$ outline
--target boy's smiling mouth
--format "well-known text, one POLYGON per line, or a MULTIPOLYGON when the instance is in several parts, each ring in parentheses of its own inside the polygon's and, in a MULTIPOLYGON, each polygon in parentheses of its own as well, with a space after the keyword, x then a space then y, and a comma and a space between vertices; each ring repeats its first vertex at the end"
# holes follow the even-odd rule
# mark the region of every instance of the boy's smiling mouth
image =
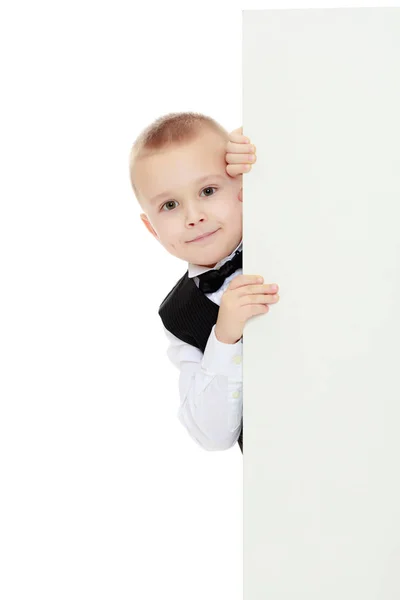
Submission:
POLYGON ((197 237, 192 240, 189 240, 187 243, 202 241, 209 238, 215 233, 220 230, 218 229, 213 231, 202 235, 197 237))

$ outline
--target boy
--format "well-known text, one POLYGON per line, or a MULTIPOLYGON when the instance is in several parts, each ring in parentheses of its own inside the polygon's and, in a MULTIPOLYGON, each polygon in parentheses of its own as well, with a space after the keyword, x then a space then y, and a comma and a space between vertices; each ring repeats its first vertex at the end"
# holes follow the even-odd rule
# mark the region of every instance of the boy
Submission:
POLYGON ((268 312, 268 305, 279 301, 278 286, 263 285, 263 277, 242 274, 242 173, 250 170, 256 152, 241 133, 242 127, 230 134, 212 118, 198 113, 171 113, 158 119, 144 130, 134 143, 130 158, 130 178, 137 199, 144 212, 140 216, 145 226, 169 253, 188 263, 188 269, 160 305, 159 312, 170 345, 166 353, 179 370, 180 407, 178 417, 193 439, 206 450, 227 450, 237 442, 243 453, 242 412, 242 334, 246 321, 253 316, 268 312))

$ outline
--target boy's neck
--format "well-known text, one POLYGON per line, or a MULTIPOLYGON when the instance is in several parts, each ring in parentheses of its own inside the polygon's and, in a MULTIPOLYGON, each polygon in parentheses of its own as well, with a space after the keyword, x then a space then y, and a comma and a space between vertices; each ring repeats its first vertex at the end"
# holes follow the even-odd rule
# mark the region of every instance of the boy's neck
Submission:
POLYGON ((213 269, 217 269, 231 257, 237 250, 241 248, 242 239, 233 251, 227 256, 223 258, 213 266, 199 265, 200 264, 188 263, 189 277, 193 277, 201 274, 209 270, 213 269))

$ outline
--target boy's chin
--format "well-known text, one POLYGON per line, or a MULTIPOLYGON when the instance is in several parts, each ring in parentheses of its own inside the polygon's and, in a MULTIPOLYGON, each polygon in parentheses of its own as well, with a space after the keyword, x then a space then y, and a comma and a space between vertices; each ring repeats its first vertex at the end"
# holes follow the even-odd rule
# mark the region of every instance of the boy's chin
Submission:
POLYGON ((208 253, 205 252, 199 253, 187 261, 203 267, 214 268, 216 264, 227 255, 222 251, 216 251, 208 253))

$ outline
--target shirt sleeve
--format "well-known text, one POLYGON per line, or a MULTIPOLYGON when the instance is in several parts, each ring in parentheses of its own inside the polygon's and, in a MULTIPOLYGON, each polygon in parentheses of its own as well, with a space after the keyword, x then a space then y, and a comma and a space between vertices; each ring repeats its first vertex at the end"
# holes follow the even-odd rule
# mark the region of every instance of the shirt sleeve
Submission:
POLYGON ((192 438, 203 448, 207 450, 224 450, 230 448, 236 443, 240 433, 243 406, 242 401, 242 340, 234 344, 226 344, 221 342, 215 337, 215 324, 212 329, 204 352, 176 337, 164 327, 165 332, 170 343, 167 352, 169 359, 179 370, 179 386, 180 404, 177 416, 192 438))

